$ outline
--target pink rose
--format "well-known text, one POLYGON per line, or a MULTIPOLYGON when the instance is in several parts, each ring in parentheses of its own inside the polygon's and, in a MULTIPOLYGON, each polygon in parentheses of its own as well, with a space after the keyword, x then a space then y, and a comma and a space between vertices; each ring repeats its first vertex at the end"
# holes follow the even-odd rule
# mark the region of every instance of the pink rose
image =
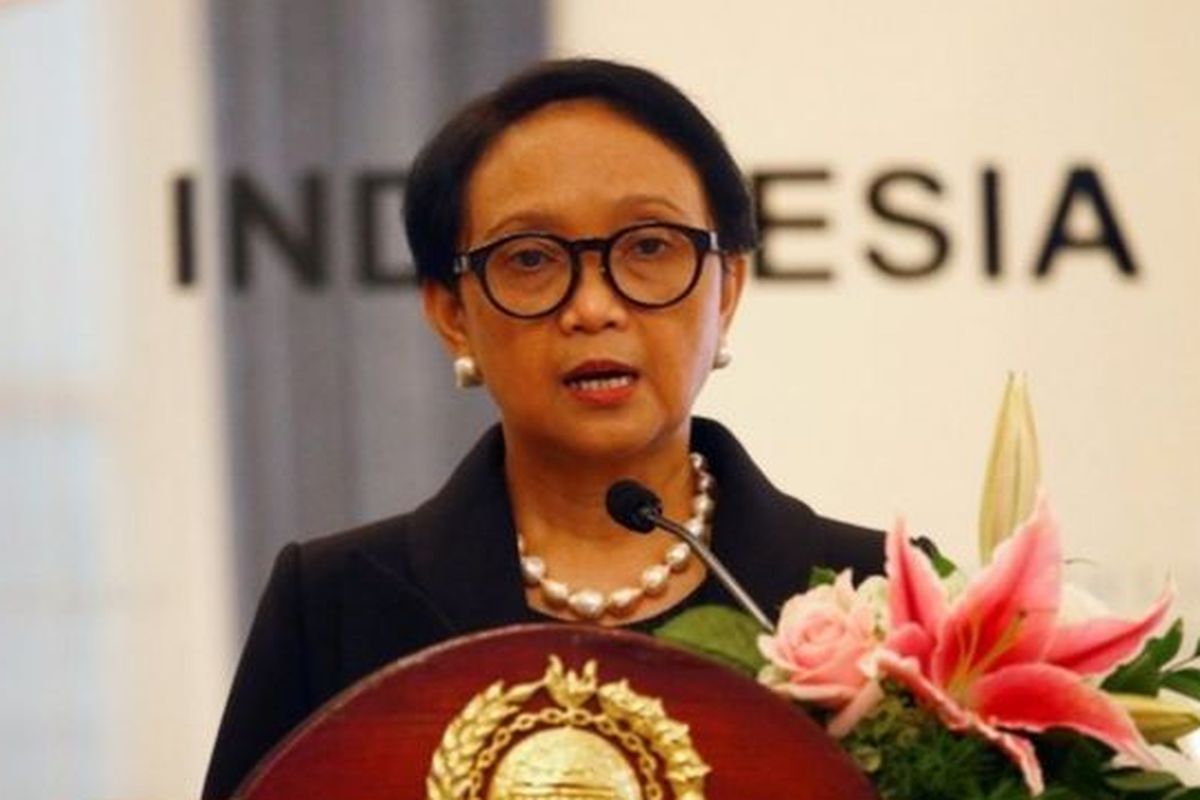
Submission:
POLYGON ((775 636, 759 636, 759 649, 769 662, 760 678, 766 684, 797 699, 839 709, 856 697, 869 681, 861 664, 880 642, 876 632, 876 612, 866 592, 855 592, 848 569, 837 576, 834 584, 820 586, 792 598, 784 605, 775 636))

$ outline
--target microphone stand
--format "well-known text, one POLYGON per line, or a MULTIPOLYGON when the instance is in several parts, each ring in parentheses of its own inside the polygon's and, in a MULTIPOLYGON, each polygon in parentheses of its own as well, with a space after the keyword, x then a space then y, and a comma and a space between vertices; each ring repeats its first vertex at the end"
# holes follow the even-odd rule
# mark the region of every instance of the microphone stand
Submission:
POLYGON ((683 526, 663 516, 653 507, 648 506, 639 510, 641 516, 655 525, 671 533, 688 545, 693 552, 701 559, 744 610, 752 616, 764 632, 773 635, 775 631, 773 625, 755 602, 705 544, 694 536, 683 526))

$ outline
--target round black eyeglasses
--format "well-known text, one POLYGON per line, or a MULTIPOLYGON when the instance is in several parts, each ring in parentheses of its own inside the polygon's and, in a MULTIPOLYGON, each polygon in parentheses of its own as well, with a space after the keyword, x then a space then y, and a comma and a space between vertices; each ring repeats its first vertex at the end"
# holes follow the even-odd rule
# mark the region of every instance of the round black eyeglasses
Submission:
POLYGON ((680 302, 695 288, 708 253, 720 253, 717 232, 672 223, 658 222, 625 227, 608 237, 569 240, 549 233, 517 233, 455 256, 453 273, 458 277, 469 271, 476 273, 490 302, 501 311, 515 317, 529 319, 550 315, 566 304, 580 282, 583 252, 599 251, 603 278, 620 297, 641 308, 661 308, 680 302))

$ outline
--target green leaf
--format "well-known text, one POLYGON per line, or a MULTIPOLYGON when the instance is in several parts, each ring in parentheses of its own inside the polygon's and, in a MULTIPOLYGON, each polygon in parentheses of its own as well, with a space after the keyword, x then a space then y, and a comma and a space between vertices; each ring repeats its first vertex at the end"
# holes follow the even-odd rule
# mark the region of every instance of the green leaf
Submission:
POLYGON ((1177 777, 1169 772, 1132 769, 1119 771, 1106 776, 1105 782, 1113 788, 1123 791, 1138 793, 1161 792, 1181 785, 1177 777))
POLYGON ((812 569, 809 579, 809 589, 824 585, 832 585, 835 581, 838 573, 834 570, 830 568, 822 566, 817 566, 812 569))
POLYGON ((767 662, 757 648, 757 637, 762 632, 756 621, 747 614, 724 606, 709 605, 693 608, 680 614, 655 630, 654 636, 701 655, 719 661, 754 677, 767 662))
POLYGON ((1178 618, 1165 635, 1148 641, 1139 655, 1113 672, 1101 685, 1106 691, 1148 695, 1156 694, 1163 680, 1162 670, 1177 654, 1182 644, 1183 633, 1182 620, 1178 618))
POLYGON ((944 579, 959 571, 956 564, 946 557, 938 550, 934 549, 930 559, 939 577, 944 579))
POLYGON ((939 719, 901 690, 890 687, 881 703, 857 725, 840 743, 869 775, 882 800, 1030 800, 1019 773, 999 750, 983 739, 950 731, 939 719))
POLYGON ((1200 668, 1187 668, 1169 672, 1162 678, 1162 686, 1170 689, 1200 701, 1200 668))
POLYGON ((1182 645, 1183 637, 1183 620, 1177 618, 1165 635, 1148 641, 1142 652, 1150 652, 1157 664, 1161 667, 1169 663, 1178 653, 1182 645))
POLYGON ((1150 657, 1143 653, 1132 661, 1120 667, 1101 683, 1102 688, 1109 692, 1146 695, 1153 696, 1157 694, 1161 681, 1161 670, 1150 657))
POLYGON ((1200 787, 1190 787, 1182 786, 1163 796, 1163 800, 1200 800, 1200 787))
POLYGON ((1090 790, 1103 786, 1103 776, 1111 757, 1111 751, 1096 741, 1074 731, 1059 729, 1039 737, 1039 758, 1043 761, 1046 773, 1074 787, 1085 787, 1090 790))

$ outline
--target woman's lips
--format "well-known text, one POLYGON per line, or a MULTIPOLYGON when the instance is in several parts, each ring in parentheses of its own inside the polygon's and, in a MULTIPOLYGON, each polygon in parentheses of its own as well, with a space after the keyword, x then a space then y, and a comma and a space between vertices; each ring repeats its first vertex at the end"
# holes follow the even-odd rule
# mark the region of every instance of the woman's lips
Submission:
POLYGON ((633 393, 639 378, 637 370, 625 363, 608 360, 589 360, 575 367, 564 376, 563 383, 574 397, 588 404, 606 406, 618 405, 628 399, 633 393))

